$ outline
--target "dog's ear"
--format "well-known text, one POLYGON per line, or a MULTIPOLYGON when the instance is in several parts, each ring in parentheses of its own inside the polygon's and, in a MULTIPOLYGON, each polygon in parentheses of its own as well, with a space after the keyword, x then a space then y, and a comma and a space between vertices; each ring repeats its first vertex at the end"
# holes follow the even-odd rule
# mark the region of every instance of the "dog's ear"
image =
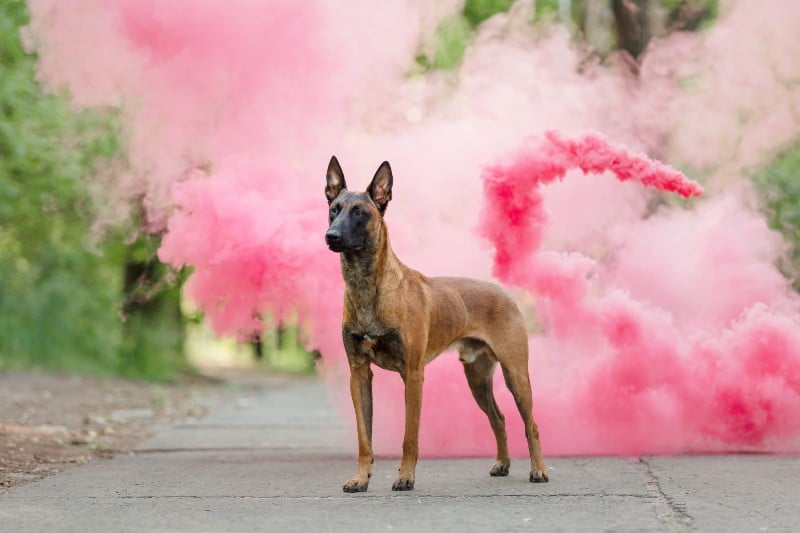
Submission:
POLYGON ((325 194, 329 205, 341 192, 341 191, 346 189, 345 179, 340 165, 336 157, 332 155, 327 169, 325 194))
POLYGON ((388 161, 384 161, 377 170, 366 192, 376 205, 383 215, 392 196, 392 191, 393 177, 391 168, 388 161))

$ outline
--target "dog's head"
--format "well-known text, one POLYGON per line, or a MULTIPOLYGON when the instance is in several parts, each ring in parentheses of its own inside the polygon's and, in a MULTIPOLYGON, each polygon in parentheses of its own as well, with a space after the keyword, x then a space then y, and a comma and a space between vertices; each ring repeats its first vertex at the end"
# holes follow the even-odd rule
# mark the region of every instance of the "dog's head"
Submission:
POLYGON ((375 242, 380 234, 383 215, 390 200, 393 179, 390 164, 385 161, 380 165, 366 191, 362 193, 347 191, 343 172, 337 158, 333 155, 327 168, 325 193, 329 207, 329 227, 324 238, 328 246, 333 252, 353 252, 357 253, 370 248, 371 243, 375 242))

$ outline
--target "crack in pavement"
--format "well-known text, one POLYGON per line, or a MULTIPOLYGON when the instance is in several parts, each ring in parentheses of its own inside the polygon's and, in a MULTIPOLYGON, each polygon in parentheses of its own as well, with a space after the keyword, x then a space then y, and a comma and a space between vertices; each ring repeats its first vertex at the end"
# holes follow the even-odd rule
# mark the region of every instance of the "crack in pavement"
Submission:
POLYGON ((687 531, 689 527, 692 523, 694 519, 685 511, 685 505, 677 502, 668 496, 663 490, 656 475, 654 474, 650 462, 646 458, 640 457, 638 462, 644 466, 645 487, 655 503, 655 510, 657 518, 674 531, 687 531))

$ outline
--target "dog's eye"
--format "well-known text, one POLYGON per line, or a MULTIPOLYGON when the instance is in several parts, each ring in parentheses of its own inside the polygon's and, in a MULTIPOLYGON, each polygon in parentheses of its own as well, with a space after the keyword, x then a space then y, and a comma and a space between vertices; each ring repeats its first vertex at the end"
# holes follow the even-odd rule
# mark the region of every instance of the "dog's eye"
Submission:
POLYGON ((357 208, 353 210, 353 215, 357 217, 361 217, 364 215, 364 211, 362 209, 358 208, 357 208))
POLYGON ((339 212, 339 206, 334 206, 332 207, 331 207, 329 212, 332 217, 337 215, 339 212))

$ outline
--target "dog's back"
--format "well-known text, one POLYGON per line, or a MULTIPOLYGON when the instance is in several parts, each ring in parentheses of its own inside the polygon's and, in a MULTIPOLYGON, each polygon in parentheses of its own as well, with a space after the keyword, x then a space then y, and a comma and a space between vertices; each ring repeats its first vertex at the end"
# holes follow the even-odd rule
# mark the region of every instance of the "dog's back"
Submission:
MULTIPOLYGON (((429 338, 428 351, 431 357, 464 339, 486 343, 492 350, 491 358, 502 359, 506 356, 528 359, 527 334, 523 317, 516 304, 501 287, 493 283, 474 279, 458 277, 432 277, 424 279, 432 292, 431 330, 449 334, 429 338), (442 327, 442 323, 455 324, 450 327, 442 327)), ((476 345, 462 342, 461 346, 476 345)))

